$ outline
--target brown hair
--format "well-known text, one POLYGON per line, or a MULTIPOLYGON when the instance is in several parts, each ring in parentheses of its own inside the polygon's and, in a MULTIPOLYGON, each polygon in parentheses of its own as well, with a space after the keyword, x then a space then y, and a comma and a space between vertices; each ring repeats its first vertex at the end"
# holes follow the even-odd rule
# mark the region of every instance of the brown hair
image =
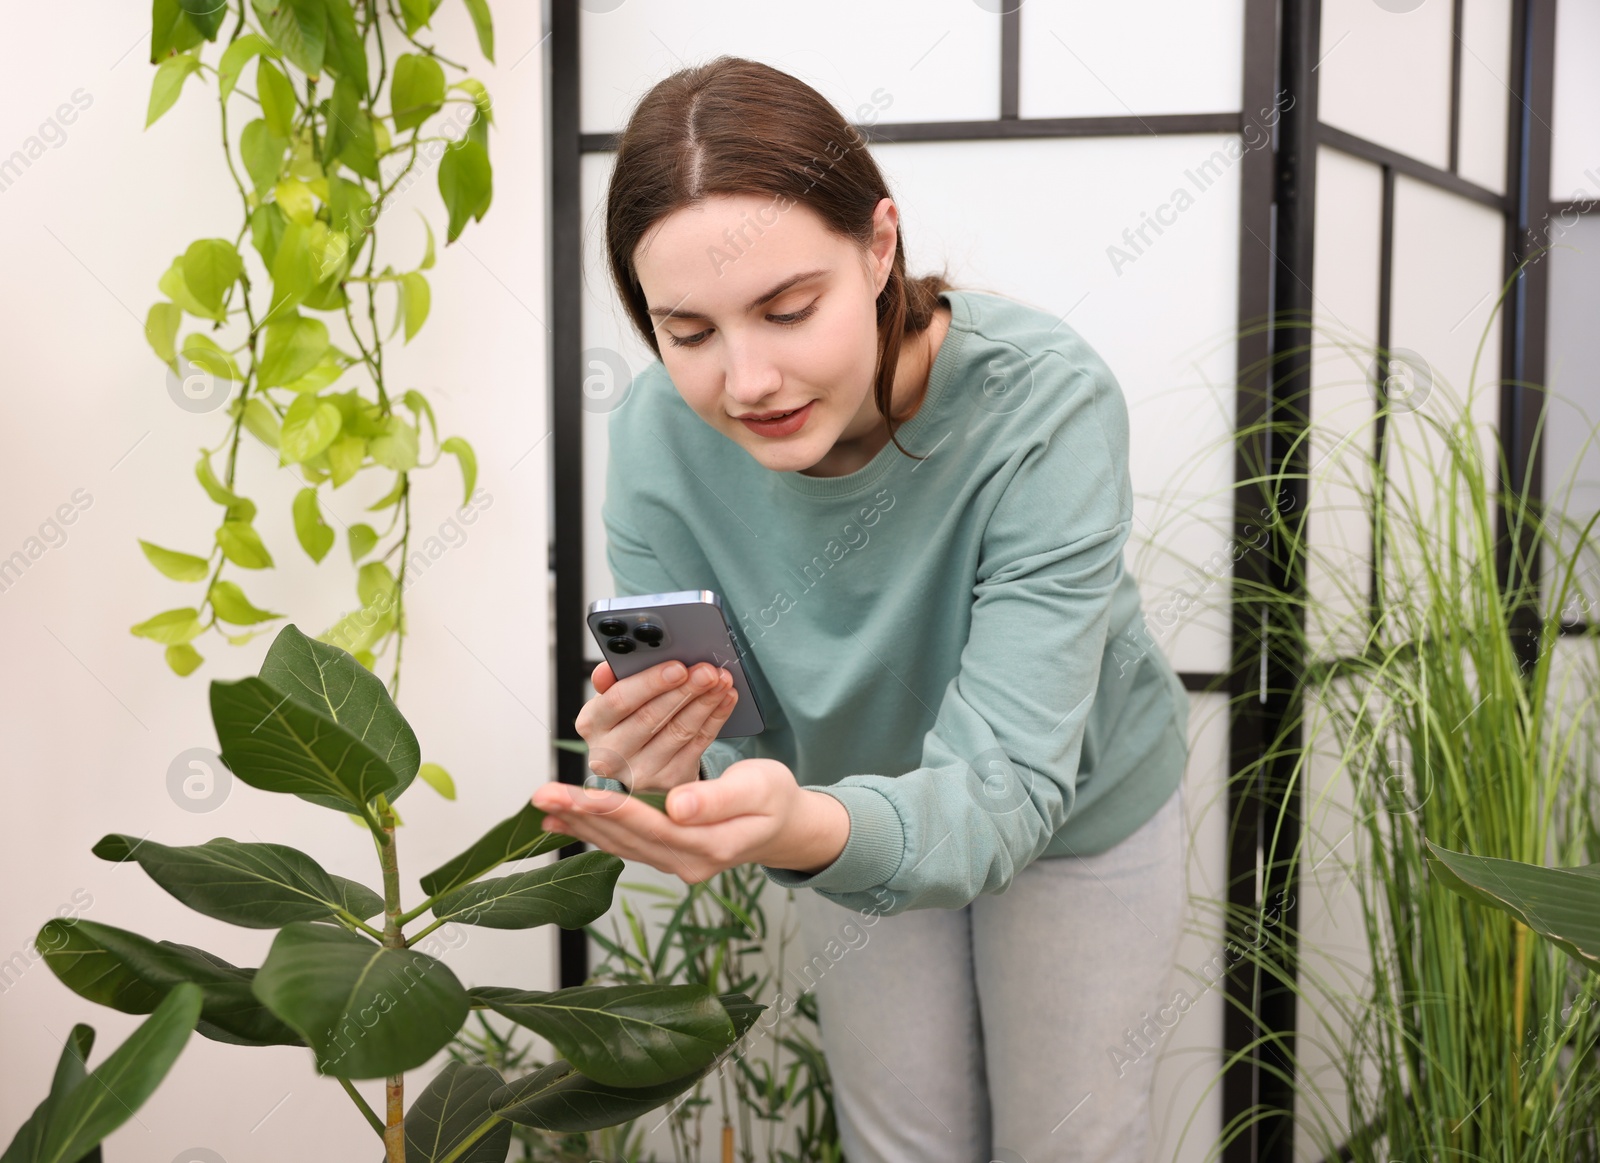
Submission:
MULTIPOLYGON (((620 137, 607 195, 605 244, 611 277, 623 304, 640 335, 659 358, 660 348, 633 262, 633 254, 643 235, 668 214, 716 195, 768 194, 785 209, 796 202, 811 208, 829 230, 866 248, 873 239, 873 213, 880 199, 892 196, 866 141, 820 93, 799 79, 760 62, 724 55, 704 64, 684 69, 656 83, 638 103, 620 137)), ((892 387, 904 337, 922 333, 932 324, 940 292, 954 288, 943 273, 907 278, 903 229, 899 230, 889 278, 875 303, 879 343, 873 395, 896 448, 918 460, 895 439, 890 407, 892 387)))

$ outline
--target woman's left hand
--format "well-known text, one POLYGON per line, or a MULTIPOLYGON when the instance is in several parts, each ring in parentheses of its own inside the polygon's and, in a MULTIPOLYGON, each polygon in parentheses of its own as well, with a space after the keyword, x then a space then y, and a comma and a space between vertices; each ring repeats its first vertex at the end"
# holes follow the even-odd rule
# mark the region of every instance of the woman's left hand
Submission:
POLYGON ((623 858, 644 862, 693 884, 708 880, 726 869, 749 863, 814 872, 832 862, 843 848, 849 832, 849 813, 833 796, 800 787, 787 765, 771 759, 746 759, 730 764, 719 778, 675 786, 667 793, 666 815, 625 793, 551 782, 538 789, 531 798, 533 806, 547 813, 545 830, 564 832, 623 858))

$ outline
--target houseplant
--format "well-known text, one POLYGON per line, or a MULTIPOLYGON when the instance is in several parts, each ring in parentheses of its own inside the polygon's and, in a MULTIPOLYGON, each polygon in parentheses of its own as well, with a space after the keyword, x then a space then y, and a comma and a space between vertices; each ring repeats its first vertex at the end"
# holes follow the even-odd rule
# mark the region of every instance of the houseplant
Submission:
MULTIPOLYGON (((505 1157, 513 1124, 562 1133, 608 1126, 659 1106, 695 1084, 765 1009, 738 992, 715 993, 703 984, 587 986, 549 992, 497 986, 465 987, 440 958, 436 929, 460 924, 509 929, 584 925, 608 910, 622 860, 595 850, 512 875, 483 879, 489 871, 561 848, 568 837, 541 829, 544 813, 528 804, 420 881, 425 898, 407 908, 402 898, 393 804, 418 775, 418 741, 380 680, 345 650, 308 638, 291 624, 276 635, 258 676, 210 684, 210 703, 223 761, 243 784, 359 816, 369 831, 381 876, 382 892, 326 872, 313 857, 283 845, 219 839, 181 848, 122 834, 107 835, 93 849, 103 860, 138 863, 164 890, 202 914, 245 927, 277 931, 259 969, 235 967, 207 951, 80 919, 51 919, 36 941, 56 976, 82 996, 126 1013, 150 1013, 188 982, 201 990, 197 1029, 208 1038, 242 1046, 303 1045, 313 1050, 317 1072, 337 1079, 384 1144, 389 1163, 480 1163, 505 1157), (449 1061, 405 1110, 404 1076, 449 1045, 473 1010, 489 1010, 546 1038, 563 1057, 529 1074, 507 1080, 490 1066, 449 1061), (384 1115, 369 1108, 350 1080, 386 1078, 384 1115)), ((664 793, 640 793, 656 809, 664 806, 664 793)))

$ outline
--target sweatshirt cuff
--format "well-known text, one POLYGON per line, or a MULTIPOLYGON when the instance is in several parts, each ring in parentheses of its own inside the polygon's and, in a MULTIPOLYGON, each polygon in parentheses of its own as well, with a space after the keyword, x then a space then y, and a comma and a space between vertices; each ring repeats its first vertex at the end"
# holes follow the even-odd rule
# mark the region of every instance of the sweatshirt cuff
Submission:
POLYGON ((882 793, 872 788, 858 785, 811 786, 808 790, 832 796, 844 805, 850 816, 850 830, 845 847, 834 861, 824 868, 810 875, 794 870, 760 866, 769 880, 788 888, 810 888, 840 892, 864 891, 886 883, 901 866, 905 850, 904 827, 892 802, 882 793))

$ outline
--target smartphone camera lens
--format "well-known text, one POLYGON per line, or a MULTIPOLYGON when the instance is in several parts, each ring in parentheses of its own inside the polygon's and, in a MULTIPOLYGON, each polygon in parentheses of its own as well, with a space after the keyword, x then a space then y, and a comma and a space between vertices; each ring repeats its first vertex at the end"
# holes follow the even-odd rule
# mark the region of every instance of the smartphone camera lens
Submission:
POLYGON ((660 645, 664 637, 664 632, 660 627, 650 623, 642 623, 634 628, 634 637, 646 645, 654 647, 660 645))
POLYGON ((635 648, 635 644, 631 638, 623 636, 609 638, 607 645, 614 653, 623 654, 632 652, 635 648))
POLYGON ((600 634, 610 637, 626 634, 627 626, 623 620, 616 618, 607 618, 602 620, 596 625, 600 634))

